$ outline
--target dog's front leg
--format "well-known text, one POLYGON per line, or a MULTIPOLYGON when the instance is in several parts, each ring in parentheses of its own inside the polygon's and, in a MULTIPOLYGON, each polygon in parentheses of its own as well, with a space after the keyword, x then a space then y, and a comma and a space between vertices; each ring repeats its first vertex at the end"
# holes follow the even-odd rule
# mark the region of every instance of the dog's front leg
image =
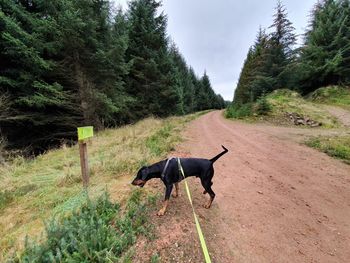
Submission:
POLYGON ((161 208, 157 214, 159 216, 163 216, 165 213, 168 206, 170 195, 172 191, 173 186, 172 184, 170 185, 166 185, 165 199, 163 203, 163 207, 161 208))

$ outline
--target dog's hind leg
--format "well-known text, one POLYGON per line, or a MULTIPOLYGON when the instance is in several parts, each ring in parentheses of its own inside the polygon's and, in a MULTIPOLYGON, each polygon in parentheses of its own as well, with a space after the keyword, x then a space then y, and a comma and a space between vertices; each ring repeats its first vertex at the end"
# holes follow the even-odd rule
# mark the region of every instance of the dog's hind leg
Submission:
MULTIPOLYGON (((207 191, 205 190, 204 189, 203 194, 207 194, 207 191)), ((211 181, 211 186, 213 184, 211 181)))
POLYGON ((210 197, 209 201, 203 206, 206 208, 210 208, 213 201, 215 197, 215 193, 213 191, 211 187, 213 183, 211 181, 214 174, 214 172, 213 168, 211 169, 210 169, 206 175, 207 176, 201 177, 201 181, 202 185, 203 186, 205 190, 204 192, 208 193, 210 197))
POLYGON ((210 208, 213 201, 215 197, 215 193, 213 191, 211 187, 212 181, 206 191, 208 192, 206 193, 209 193, 210 198, 208 202, 203 206, 208 209, 209 208, 210 208))

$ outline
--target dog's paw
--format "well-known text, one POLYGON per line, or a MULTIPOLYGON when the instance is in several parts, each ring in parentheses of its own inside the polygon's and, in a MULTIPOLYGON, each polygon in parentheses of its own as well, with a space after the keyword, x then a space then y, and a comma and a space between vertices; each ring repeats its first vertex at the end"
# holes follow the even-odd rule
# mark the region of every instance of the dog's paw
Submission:
POLYGON ((157 216, 163 216, 165 214, 165 210, 162 209, 158 211, 157 216))
POLYGON ((173 193, 172 196, 174 198, 176 198, 180 195, 178 194, 177 194, 173 193))
POLYGON ((207 203, 203 205, 204 208, 209 209, 211 207, 211 203, 207 203))

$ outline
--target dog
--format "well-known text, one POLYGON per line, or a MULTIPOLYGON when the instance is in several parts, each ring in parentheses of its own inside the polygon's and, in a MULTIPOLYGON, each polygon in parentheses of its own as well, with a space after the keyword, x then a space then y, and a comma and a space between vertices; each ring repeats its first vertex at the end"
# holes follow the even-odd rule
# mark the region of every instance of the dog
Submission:
MULTIPOLYGON (((164 183, 166 188, 163 206, 156 215, 163 216, 165 213, 168 206, 170 196, 175 184, 175 192, 172 194, 175 199, 178 195, 179 188, 178 183, 184 179, 182 173, 180 172, 177 158, 169 158, 148 166, 143 166, 138 172, 135 179, 132 181, 132 185, 143 187, 149 179, 160 178, 164 183)), ((195 158, 179 158, 184 171, 185 177, 194 176, 199 177, 204 190, 203 194, 208 193, 210 197, 209 201, 204 206, 206 209, 210 208, 215 196, 215 194, 212 189, 212 179, 214 175, 213 163, 229 151, 223 146, 221 147, 225 150, 211 159, 195 158)))

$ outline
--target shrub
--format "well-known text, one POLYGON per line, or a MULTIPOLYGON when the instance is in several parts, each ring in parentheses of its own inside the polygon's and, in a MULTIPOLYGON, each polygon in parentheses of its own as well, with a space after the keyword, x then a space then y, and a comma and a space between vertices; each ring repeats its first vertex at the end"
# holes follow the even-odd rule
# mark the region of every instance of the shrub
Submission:
POLYGON ((227 118, 234 118, 241 119, 245 117, 251 116, 253 112, 252 109, 252 104, 249 103, 241 105, 233 103, 233 104, 228 107, 225 114, 227 118))
POLYGON ((262 96, 262 97, 258 99, 254 106, 254 113, 256 113, 258 115, 267 115, 271 110, 271 106, 267 100, 265 96, 262 96))
POLYGON ((122 214, 120 209, 120 205, 111 203, 106 193, 95 202, 88 199, 84 205, 78 210, 73 212, 72 214, 61 219, 54 219, 46 225, 46 239, 43 243, 31 242, 26 240, 24 252, 13 261, 19 262, 116 262, 120 257, 136 240, 138 234, 146 232, 145 226, 146 220, 146 203, 141 203, 141 192, 136 190, 128 201, 126 213, 122 214))

